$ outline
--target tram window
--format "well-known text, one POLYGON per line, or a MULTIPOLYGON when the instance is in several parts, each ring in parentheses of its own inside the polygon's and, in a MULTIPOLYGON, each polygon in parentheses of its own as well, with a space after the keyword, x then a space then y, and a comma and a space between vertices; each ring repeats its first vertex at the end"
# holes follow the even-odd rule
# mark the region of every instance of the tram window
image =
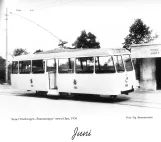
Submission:
POLYGON ((12 64, 12 74, 17 74, 18 72, 18 61, 13 61, 12 64))
POLYGON ((106 57, 96 57, 95 66, 95 72, 98 73, 115 73, 115 70, 112 57, 110 56, 106 57))
POLYGON ((112 57, 114 58, 114 62, 116 67, 117 72, 124 72, 125 71, 122 59, 123 58, 119 55, 112 57))
POLYGON ((20 74, 29 74, 31 71, 31 61, 27 60, 29 61, 20 61, 19 64, 19 70, 20 74))
POLYGON ((94 58, 92 57, 83 57, 79 58, 76 58, 76 73, 93 73, 94 72, 94 68, 93 64, 94 62, 94 58))
POLYGON ((123 58, 125 66, 126 71, 132 71, 133 69, 133 68, 131 60, 130 55, 123 55, 123 58))
POLYGON ((58 72, 61 73, 74 73, 74 59, 72 58, 68 58, 64 59, 59 59, 59 63, 58 72))
POLYGON ((52 60, 47 60, 46 69, 47 72, 54 72, 55 74, 56 70, 56 64, 55 59, 50 59, 52 60))
POLYGON ((32 72, 36 74, 39 73, 44 73, 44 64, 43 60, 33 60, 32 63, 32 72))

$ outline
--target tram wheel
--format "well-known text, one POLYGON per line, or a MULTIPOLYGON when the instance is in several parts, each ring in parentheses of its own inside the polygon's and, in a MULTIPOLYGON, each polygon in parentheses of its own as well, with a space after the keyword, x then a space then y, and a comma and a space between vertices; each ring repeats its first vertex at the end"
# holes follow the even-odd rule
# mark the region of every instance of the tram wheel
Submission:
POLYGON ((43 96, 47 95, 47 92, 45 91, 36 91, 36 94, 39 95, 43 96))
POLYGON ((110 95, 111 100, 112 99, 116 99, 117 97, 117 95, 110 95))
POLYGON ((59 96, 63 98, 67 97, 68 95, 68 93, 63 92, 59 92, 59 96))

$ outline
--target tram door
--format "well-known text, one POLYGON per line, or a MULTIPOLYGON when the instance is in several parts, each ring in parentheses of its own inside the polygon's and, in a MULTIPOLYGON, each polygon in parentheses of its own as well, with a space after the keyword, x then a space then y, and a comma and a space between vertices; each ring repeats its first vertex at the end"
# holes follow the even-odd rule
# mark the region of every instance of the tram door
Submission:
POLYGON ((57 79, 56 72, 56 63, 55 59, 49 59, 51 60, 47 60, 46 64, 47 66, 47 70, 49 78, 49 89, 56 89, 57 88, 57 84, 56 79, 57 79))

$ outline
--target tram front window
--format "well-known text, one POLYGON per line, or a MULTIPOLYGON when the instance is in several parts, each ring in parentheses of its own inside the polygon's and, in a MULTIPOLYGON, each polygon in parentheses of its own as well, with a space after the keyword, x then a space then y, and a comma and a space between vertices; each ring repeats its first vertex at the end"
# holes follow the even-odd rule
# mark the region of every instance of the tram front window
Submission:
POLYGON ((125 71, 123 61, 121 56, 119 55, 113 57, 116 68, 116 69, 118 73, 123 72, 125 71))
POLYGON ((132 63, 131 60, 130 55, 123 55, 123 59, 125 64, 125 67, 126 71, 132 71, 133 69, 132 63))

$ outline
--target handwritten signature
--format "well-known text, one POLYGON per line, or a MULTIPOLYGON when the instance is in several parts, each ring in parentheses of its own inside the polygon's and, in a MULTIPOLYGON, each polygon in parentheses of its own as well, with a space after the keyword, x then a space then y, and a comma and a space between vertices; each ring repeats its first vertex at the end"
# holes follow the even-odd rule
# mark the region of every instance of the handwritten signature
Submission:
POLYGON ((77 135, 77 137, 80 136, 91 136, 91 130, 89 131, 79 131, 77 126, 74 130, 74 133, 71 139, 74 140, 77 135))

